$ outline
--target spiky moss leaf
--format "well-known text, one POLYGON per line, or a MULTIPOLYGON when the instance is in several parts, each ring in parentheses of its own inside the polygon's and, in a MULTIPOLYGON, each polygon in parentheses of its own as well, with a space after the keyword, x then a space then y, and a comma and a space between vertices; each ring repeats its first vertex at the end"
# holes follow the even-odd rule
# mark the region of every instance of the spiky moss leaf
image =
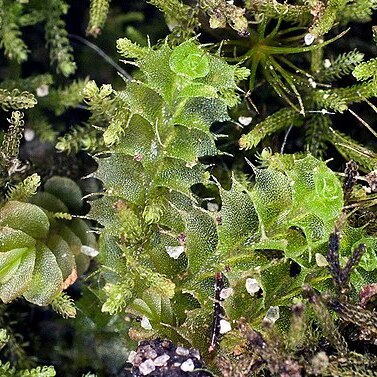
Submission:
POLYGON ((171 306, 170 301, 167 297, 162 295, 158 293, 152 289, 148 289, 143 292, 140 298, 134 299, 132 303, 126 307, 126 312, 139 316, 146 316, 151 322, 153 326, 158 326, 163 323, 174 325, 174 314, 171 306))
POLYGON ((126 89, 123 90, 116 93, 116 98, 120 99, 125 107, 130 111, 131 115, 137 114, 145 118, 151 125, 155 124, 157 120, 161 119, 162 115, 161 111, 163 102, 162 98, 153 90, 143 83, 134 81, 127 83, 126 89))
POLYGON ((293 277, 290 276, 290 261, 281 259, 283 260, 273 261, 269 265, 262 269, 260 277, 261 286, 263 290, 263 300, 265 308, 267 309, 271 306, 290 306, 292 297, 299 295, 302 291, 302 287, 305 281, 306 276, 309 271, 308 269, 303 269, 297 276, 293 277))
POLYGON ((89 256, 82 253, 81 253, 76 256, 75 257, 76 266, 77 270, 77 276, 81 276, 82 275, 88 270, 90 263, 91 259, 89 256))
POLYGON ((324 221, 329 221, 338 217, 343 207, 343 194, 342 185, 340 181, 330 169, 322 162, 310 155, 306 157, 295 161, 294 168, 291 173, 287 172, 294 182, 292 186, 292 197, 294 205, 293 211, 301 212, 306 212, 317 216, 324 221))
POLYGON ((7 226, 15 229, 19 229, 34 238, 39 239, 45 238, 48 233, 50 224, 47 215, 37 206, 32 204, 15 201, 8 201, 0 210, 0 226, 7 226))
POLYGON ((82 199, 82 192, 78 185, 72 180, 66 177, 54 176, 47 180, 44 186, 44 190, 62 201, 68 208, 70 212, 75 213, 80 213, 83 204, 82 199))
POLYGON ((20 230, 11 228, 7 226, 0 228, 0 252, 6 252, 15 248, 19 248, 30 247, 35 246, 36 240, 24 232, 20 230))
POLYGON ((360 64, 356 66, 352 72, 352 75, 359 81, 368 79, 371 77, 375 76, 377 71, 377 58, 374 58, 360 64))
POLYGON ((377 269, 377 241, 375 237, 363 237, 363 238, 353 245, 352 250, 353 250, 359 245, 362 243, 366 245, 367 249, 366 251, 362 257, 358 267, 370 272, 377 269))
POLYGON ((172 247, 176 247, 180 246, 179 242, 176 237, 166 234, 159 232, 155 232, 151 239, 150 245, 147 250, 148 256, 153 264, 154 269, 175 282, 177 279, 177 283, 180 283, 176 277, 182 272, 184 272, 187 266, 187 258, 184 252, 176 259, 172 258, 167 252, 167 248, 172 247))
POLYGON ((242 135, 239 141, 239 144, 242 149, 249 149, 258 145, 265 137, 283 129, 292 126, 300 126, 303 122, 303 116, 295 110, 291 108, 283 108, 274 113, 259 123, 247 134, 242 135))
POLYGON ((185 126, 189 128, 196 128, 204 132, 209 133, 210 126, 215 122, 220 122, 230 120, 227 110, 227 106, 220 99, 210 98, 189 98, 183 107, 176 111, 173 120, 174 124, 185 126))
POLYGON ((21 182, 14 187, 11 188, 7 193, 7 200, 22 201, 27 201, 31 197, 35 195, 38 188, 40 184, 40 176, 35 173, 27 177, 21 182))
POLYGON ((220 245, 220 249, 227 250, 236 247, 242 244, 248 237, 253 236, 259 233, 259 219, 253 203, 247 191, 243 189, 241 185, 235 180, 233 180, 232 188, 228 191, 220 188, 220 194, 222 202, 219 221, 218 230, 220 245))
POLYGON ((212 217, 204 211, 195 208, 192 212, 182 214, 186 225, 186 254, 188 258, 188 269, 194 274, 211 270, 214 268, 214 264, 218 261, 218 257, 215 252, 218 242, 218 237, 215 223, 212 217))
POLYGON ((277 230, 286 219, 286 217, 292 205, 292 190, 290 184, 290 179, 282 173, 278 171, 270 169, 254 169, 255 173, 255 184, 250 194, 261 223, 265 230, 270 229, 274 232, 277 230))
POLYGON ((99 248, 101 251, 98 257, 99 262, 103 265, 107 266, 109 270, 105 269, 103 272, 105 276, 110 275, 114 278, 114 274, 121 274, 128 270, 127 269, 125 261, 123 257, 123 252, 118 243, 115 237, 105 233, 100 236, 99 241, 99 248))
POLYGON ((231 288, 233 288, 234 292, 231 296, 224 301, 222 305, 229 319, 236 320, 242 317, 249 319, 255 318, 256 314, 263 308, 263 299, 256 293, 252 295, 246 291, 246 279, 256 279, 259 283, 260 281, 261 268, 269 263, 266 257, 257 252, 243 248, 243 254, 237 255, 227 261, 230 269, 225 274, 231 288))
POLYGON ((52 252, 45 245, 41 244, 38 247, 38 252, 36 256, 35 264, 31 281, 29 288, 23 294, 26 300, 37 305, 43 306, 48 305, 55 296, 62 290, 63 280, 62 273, 52 252))
POLYGON ((86 218, 97 221, 103 226, 105 226, 108 232, 116 234, 120 226, 119 220, 117 218, 114 209, 118 200, 119 199, 109 196, 105 195, 97 199, 90 202, 90 210, 86 216, 86 218))
POLYGON ((116 41, 116 45, 118 53, 122 56, 126 58, 131 58, 142 59, 148 52, 148 48, 139 46, 138 44, 133 42, 127 38, 121 38, 116 41))
POLYGON ((187 167, 185 162, 181 160, 165 158, 162 163, 158 170, 158 174, 155 175, 153 183, 157 186, 163 186, 185 194, 189 195, 190 191, 190 187, 195 184, 200 183, 204 181, 205 165, 196 164, 192 167, 187 167))
POLYGON ((213 314, 211 309, 205 309, 201 308, 199 309, 194 309, 187 312, 187 316, 185 322, 177 330, 182 337, 191 345, 199 350, 202 358, 207 359, 210 355, 208 349, 209 345, 211 341, 211 326, 213 314))
POLYGON ((26 249, 26 251, 23 255, 17 269, 9 280, 3 284, 0 284, 0 297, 3 302, 7 303, 11 301, 21 295, 27 290, 30 285, 32 280, 32 276, 35 264, 36 256, 36 251, 35 247, 31 247, 26 249))
POLYGON ((79 255, 81 251, 82 243, 80 239, 68 226, 63 223, 59 223, 55 228, 55 230, 64 240, 70 247, 71 251, 75 256, 79 255))
POLYGON ((153 166, 153 164, 161 148, 158 144, 154 129, 150 123, 139 115, 137 114, 132 116, 132 118, 127 128, 124 129, 123 135, 120 143, 113 148, 116 153, 125 154, 132 156, 136 159, 140 159, 141 162, 146 169, 149 162, 153 166))
POLYGON ((139 66, 141 71, 144 75, 147 85, 158 93, 168 104, 172 104, 175 90, 175 84, 176 74, 169 68, 169 61, 171 53, 170 47, 166 43, 156 50, 149 50, 148 54, 140 61, 139 66))
POLYGON ((360 262, 353 270, 351 274, 351 284, 358 292, 364 286, 376 281, 370 281, 369 277, 374 279, 377 272, 377 242, 375 238, 367 234, 364 228, 354 228, 346 224, 342 232, 342 237, 340 241, 340 249, 339 253, 341 257, 341 262, 345 263, 351 255, 353 250, 361 244, 366 244, 366 251, 362 257, 360 262))
POLYGON ((76 266, 75 258, 71 251, 69 246, 67 242, 60 236, 55 234, 51 236, 47 242, 47 245, 54 255, 57 263, 61 271, 63 280, 66 280, 76 266))
POLYGON ((92 175, 105 183, 106 191, 109 195, 113 195, 139 205, 143 204, 146 187, 148 180, 141 164, 133 159, 132 157, 120 154, 113 154, 108 157, 98 158, 98 170, 92 175))
POLYGON ((171 141, 166 147, 165 152, 168 157, 172 157, 177 159, 181 159, 190 163, 197 162, 198 157, 211 156, 221 153, 216 147, 213 137, 204 132, 195 129, 191 129, 181 126, 175 126, 171 140, 171 141))
POLYGON ((329 235, 333 229, 333 224, 324 223, 318 218, 309 214, 301 218, 297 218, 290 223, 293 228, 289 228, 285 236, 287 243, 283 250, 285 256, 290 257, 302 267, 308 267, 311 265, 314 252, 324 254, 320 251, 327 240, 329 235), (317 225, 319 229, 315 229, 317 225))
POLYGON ((100 33, 105 23, 108 13, 110 0, 91 0, 90 5, 90 14, 89 23, 87 29, 87 33, 96 36, 100 33))
POLYGON ((93 248, 96 248, 97 246, 96 238, 94 234, 88 224, 83 220, 79 218, 76 218, 69 221, 69 223, 70 227, 73 231, 80 239, 83 245, 93 248))
POLYGON ((377 280, 377 270, 371 271, 367 271, 362 268, 358 269, 354 269, 351 271, 351 275, 350 280, 353 287, 355 288, 356 292, 361 292, 363 288, 364 288, 368 285, 373 284, 375 284, 377 280))
POLYGON ((249 74, 248 70, 241 70, 236 66, 229 65, 226 61, 217 56, 212 55, 208 55, 209 65, 209 70, 208 75, 199 79, 198 81, 211 86, 214 87, 217 92, 220 92, 227 89, 233 89, 237 88, 237 84, 235 80, 235 76, 241 72, 243 77, 246 78, 249 74))
POLYGON ((173 230, 178 233, 183 233, 185 230, 185 225, 181 213, 191 211, 193 208, 194 201, 192 197, 183 194, 179 192, 171 191, 166 193, 167 204, 164 209, 163 213, 160 219, 160 224, 168 228, 173 230))
POLYGON ((180 98, 204 97, 207 98, 217 98, 218 96, 217 92, 214 87, 201 83, 194 82, 194 83, 189 84, 182 88, 179 93, 178 96, 180 98))

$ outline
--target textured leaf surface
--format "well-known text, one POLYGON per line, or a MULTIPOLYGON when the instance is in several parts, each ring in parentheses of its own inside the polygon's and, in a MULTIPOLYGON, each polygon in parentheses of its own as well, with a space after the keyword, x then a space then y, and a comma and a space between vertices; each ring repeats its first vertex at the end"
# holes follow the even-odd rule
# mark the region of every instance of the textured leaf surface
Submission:
POLYGON ((52 252, 44 245, 40 245, 38 248, 38 252, 36 256, 35 265, 30 285, 26 292, 23 294, 26 300, 39 306, 47 305, 51 302, 52 298, 61 291, 63 282, 62 273, 52 252))

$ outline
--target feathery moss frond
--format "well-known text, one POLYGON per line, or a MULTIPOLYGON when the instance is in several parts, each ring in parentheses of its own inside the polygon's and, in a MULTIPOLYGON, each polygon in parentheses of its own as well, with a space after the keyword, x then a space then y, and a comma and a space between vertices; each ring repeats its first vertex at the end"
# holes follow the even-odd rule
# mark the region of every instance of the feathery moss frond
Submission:
POLYGON ((377 76, 377 58, 374 58, 362 63, 358 64, 354 69, 352 73, 355 78, 359 81, 367 80, 368 79, 372 77, 377 76))
POLYGON ((81 150, 87 151, 93 154, 95 154, 101 151, 105 148, 103 137, 103 133, 89 125, 83 126, 75 126, 68 132, 62 136, 58 138, 56 145, 56 149, 61 152, 73 153, 77 153, 81 150))
POLYGON ((352 1, 348 1, 346 5, 342 10, 341 17, 339 17, 340 23, 342 26, 350 22, 359 22, 361 23, 368 22, 372 19, 373 11, 377 9, 377 0, 354 0, 352 1))
POLYGON ((377 79, 373 78, 360 84, 353 85, 348 87, 322 90, 313 91, 312 100, 317 103, 319 107, 328 110, 333 110, 342 113, 348 109, 349 105, 362 102, 369 98, 377 96, 377 79))
POLYGON ((303 120, 303 116, 296 111, 290 108, 284 108, 269 116, 264 120, 256 125, 249 133, 242 136, 239 142, 240 147, 244 149, 249 149, 258 145, 262 139, 266 138, 265 137, 290 126, 298 126, 302 124, 303 120))
POLYGON ((23 9, 23 4, 16 2, 6 2, 2 8, 3 14, 7 16, 2 16, 2 26, 0 30, 0 47, 4 49, 6 54, 9 59, 14 59, 20 63, 26 60, 29 51, 27 47, 22 38, 22 33, 20 29, 19 20, 21 16, 23 9))
POLYGON ((326 148, 326 142, 327 140, 326 133, 329 128, 332 124, 330 117, 325 115, 319 114, 314 114, 309 117, 308 122, 305 122, 305 127, 306 131, 305 140, 307 147, 308 151, 314 156, 318 158, 322 158, 325 154, 326 148))
POLYGON ((317 75, 318 79, 322 82, 333 81, 351 73, 356 66, 360 64, 363 61, 364 55, 355 49, 349 52, 338 55, 335 60, 327 59, 323 60, 323 65, 317 75))
POLYGON ((62 292, 55 297, 54 297, 50 305, 54 311, 58 313, 64 318, 75 318, 76 314, 76 308, 74 302, 70 296, 63 292, 62 292))
POLYGON ((26 91, 36 93, 38 92, 38 88, 40 88, 45 85, 46 86, 50 86, 53 82, 53 77, 49 74, 39 74, 41 75, 28 76, 27 78, 9 79, 4 80, 0 84, 0 88, 10 90, 17 89, 21 91, 26 91))
POLYGON ((26 109, 34 107, 36 105, 37 101, 35 97, 32 93, 25 91, 21 92, 17 89, 13 89, 11 92, 5 89, 0 89, 0 103, 2 107, 5 111, 12 109, 15 110, 22 109, 26 109))
POLYGON ((20 201, 26 201, 36 194, 36 192, 40 184, 40 176, 36 173, 26 178, 20 183, 13 187, 9 189, 6 195, 9 201, 15 200, 20 201))
POLYGON ((324 35, 332 28, 337 19, 340 15, 348 0, 328 0, 323 10, 320 11, 315 20, 313 24, 309 29, 309 34, 315 39, 324 35))
POLYGON ((8 131, 5 135, 3 141, 1 151, 2 156, 6 158, 6 159, 10 159, 18 157, 20 141, 22 137, 23 132, 24 128, 24 119, 23 121, 24 113, 17 111, 13 111, 10 118, 7 119, 10 124, 8 131))
POLYGON ((248 11, 252 11, 259 19, 261 14, 267 18, 283 19, 282 20, 295 23, 302 25, 307 25, 312 18, 310 5, 303 4, 305 5, 288 4, 287 2, 281 3, 274 0, 245 0, 245 7, 248 11))
POLYGON ((76 80, 66 86, 55 89, 54 88, 50 89, 48 95, 40 99, 41 104, 42 104, 55 112, 56 115, 60 115, 64 113, 68 108, 76 106, 82 102, 84 98, 84 93, 83 91, 87 84, 89 80, 87 77, 86 79, 82 79, 76 80))
POLYGON ((89 23, 87 29, 87 33, 96 36, 100 33, 106 21, 107 15, 109 10, 109 6, 110 0, 90 0, 90 4, 89 23))
POLYGON ((63 15, 67 13, 68 6, 64 1, 58 0, 50 0, 43 9, 45 14, 46 23, 45 24, 45 37, 48 48, 49 46, 51 64, 56 64, 57 72, 62 74, 67 77, 74 73, 76 69, 76 65, 74 61, 72 48, 69 41, 65 22, 62 18, 63 15))

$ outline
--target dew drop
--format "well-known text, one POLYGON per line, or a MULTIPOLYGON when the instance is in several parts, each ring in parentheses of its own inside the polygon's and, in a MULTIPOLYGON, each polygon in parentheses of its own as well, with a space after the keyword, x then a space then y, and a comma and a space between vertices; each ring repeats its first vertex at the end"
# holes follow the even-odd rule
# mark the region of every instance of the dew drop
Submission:
POLYGON ((234 291, 233 288, 229 287, 230 288, 225 288, 221 290, 220 295, 220 299, 224 299, 222 300, 229 298, 232 294, 233 296, 234 291))
POLYGON ((316 263, 319 267, 323 267, 328 266, 329 263, 328 262, 326 258, 322 254, 316 253, 315 256, 316 263))
POLYGON ((230 331, 231 331, 231 325, 229 321, 222 319, 220 321, 220 334, 224 334, 230 331))
POLYGON ((185 246, 181 245, 177 246, 165 246, 165 248, 169 256, 174 259, 178 259, 181 254, 185 251, 185 246))
POLYGON ((247 278, 245 284, 246 289, 249 294, 253 296, 253 295, 259 291, 260 287, 260 286, 257 280, 253 278, 247 278))
POLYGON ((325 59, 323 62, 324 69, 325 67, 326 69, 331 67, 332 64, 330 60, 329 59, 325 59))
POLYGON ((152 326, 149 320, 146 316, 143 316, 141 321, 140 323, 141 327, 147 330, 152 330, 152 326))
POLYGON ((49 93, 49 86, 45 84, 43 84, 37 88, 36 91, 36 95, 39 97, 44 97, 48 95, 49 93))
POLYGON ((304 40, 304 41, 307 46, 311 45, 314 41, 315 40, 315 36, 313 34, 309 33, 305 35, 304 40))
POLYGON ((279 319, 280 315, 279 306, 270 306, 264 318, 264 320, 268 321, 273 324, 279 319))
POLYGON ((250 124, 252 120, 252 117, 240 116, 238 119, 238 121, 241 125, 246 126, 250 124))

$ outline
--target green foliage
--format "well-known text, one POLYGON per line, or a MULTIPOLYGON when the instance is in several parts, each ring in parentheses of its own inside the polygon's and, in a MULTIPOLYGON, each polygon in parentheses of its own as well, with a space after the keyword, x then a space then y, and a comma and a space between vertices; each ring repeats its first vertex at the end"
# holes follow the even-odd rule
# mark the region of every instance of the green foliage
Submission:
POLYGON ((28 49, 21 37, 21 34, 19 22, 23 6, 17 2, 5 1, 2 7, 3 16, 2 14, 1 34, 1 38, 0 47, 4 48, 6 54, 10 59, 14 59, 20 63, 27 59, 28 49))
MULTIPOLYGON (((214 120, 227 120, 226 106, 234 104, 222 95, 224 87, 229 91, 237 89, 234 79, 237 67, 228 65, 218 57, 209 54, 192 39, 173 48, 166 43, 155 49, 138 47, 122 39, 118 44, 119 51, 125 51, 139 68, 138 81, 126 81, 124 90, 116 91, 107 85, 100 88, 90 81, 85 91, 89 105, 93 103, 94 115, 102 107, 103 115, 114 114, 103 136, 108 149, 104 155, 97 156, 98 168, 94 175, 103 182, 105 189, 102 197, 92 202, 88 218, 97 219, 102 226, 100 240, 100 262, 106 282, 107 299, 101 310, 114 314, 123 310, 142 319, 141 324, 134 324, 131 335, 138 339, 156 334, 194 345, 207 355, 209 343, 214 275, 227 266, 224 275, 233 293, 223 304, 224 317, 232 323, 242 317, 257 324, 271 306, 289 306, 292 298, 301 294, 303 283, 309 283, 320 290, 328 287, 331 277, 326 268, 316 263, 326 253, 328 238, 344 206, 342 184, 325 163, 311 156, 273 155, 266 151, 261 155, 264 168, 253 167, 256 182, 250 189, 233 180, 229 191, 210 182, 199 157, 218 154, 214 136, 209 129, 214 120), (211 211, 199 207, 203 202, 192 194, 190 187, 198 182, 218 190, 222 209, 211 211), (289 273, 292 262, 301 267, 301 272, 292 278, 289 273), (248 286, 251 279, 263 293, 258 298, 248 286), (277 252, 282 258, 272 258, 277 252), (185 314, 179 309, 186 305, 185 314)), ((301 114, 287 107, 253 130, 256 140, 247 140, 248 145, 256 145, 265 136, 302 118, 301 114)), ((373 242, 362 229, 349 230, 340 251, 347 259, 354 243, 373 242)), ((363 271, 351 277, 352 287, 361 286, 364 281, 363 271)), ((365 261, 357 270, 365 268, 365 261)))
POLYGON ((249 149, 259 144, 261 140, 267 136, 272 134, 275 132, 293 125, 302 125, 302 116, 294 110, 290 108, 284 108, 268 117, 253 128, 251 132, 247 134, 242 136, 239 143, 241 148, 249 149))
POLYGON ((17 371, 15 368, 11 367, 10 363, 9 362, 4 364, 0 362, 0 371, 2 375, 2 376, 7 377, 42 377, 51 377, 56 376, 55 368, 51 367, 38 367, 33 369, 27 370, 21 370, 17 371))
POLYGON ((323 68, 319 71, 318 75, 318 79, 323 82, 333 81, 346 75, 350 74, 357 65, 363 61, 364 55, 356 50, 351 51, 338 55, 335 60, 325 60, 323 63, 323 68))
POLYGON ((109 8, 109 4, 110 0, 91 0, 90 9, 90 20, 87 29, 87 33, 96 36, 100 33, 105 23, 107 16, 109 8))
MULTIPOLYGON (((377 96, 376 59, 371 48, 358 37, 348 35, 346 26, 370 20, 377 5, 375 0, 282 1, 272 0, 248 0, 237 6, 229 1, 150 0, 164 15, 171 33, 152 48, 146 37, 154 25, 141 29, 127 23, 143 24, 143 16, 109 11, 110 0, 91 0, 87 33, 106 44, 125 26, 127 38, 117 39, 117 52, 130 63, 130 73, 123 70, 120 79, 106 85, 80 78, 70 83, 46 73, 23 78, 40 54, 31 53, 23 35, 34 25, 44 33, 51 63, 65 79, 77 70, 66 28, 68 5, 64 0, 2 1, 0 43, 9 61, 4 62, 5 79, 0 85, 0 101, 3 111, 12 111, 7 132, 1 132, 0 177, 3 186, 0 213, 0 297, 5 304, 21 296, 36 305, 49 305, 66 319, 82 312, 88 317, 75 319, 74 326, 83 345, 93 330, 96 343, 116 332, 123 341, 126 331, 134 341, 161 335, 187 346, 197 347, 208 362, 217 364, 225 376, 244 376, 247 367, 259 375, 365 375, 376 365, 375 358, 365 352, 358 356, 349 345, 344 323, 353 331, 352 339, 370 346, 377 332, 372 309, 361 307, 355 297, 373 289, 377 276, 375 220, 377 156, 372 141, 353 128, 347 117, 348 112, 374 132, 356 112, 377 96), (104 190, 92 189, 91 209, 87 217, 95 223, 98 243, 83 216, 82 190, 69 178, 56 175, 57 165, 47 172, 19 160, 20 138, 26 129, 52 144, 59 133, 56 149, 73 154, 90 151, 99 167, 90 176, 100 180, 104 190), (64 290, 88 269, 90 257, 96 256, 99 252, 90 290, 82 284, 83 299, 76 306, 64 290), (336 157, 331 166, 338 170, 343 159, 353 159, 368 176, 360 177, 356 171, 343 182, 321 159, 336 157), (215 288, 222 284, 221 299, 215 304, 226 326, 220 328, 221 336, 212 329, 215 288), (73 108, 89 110, 83 122, 81 117, 67 111, 73 108), (251 179, 244 174, 244 152, 253 174, 251 179), (222 359, 210 354, 217 347, 222 359), (122 322, 125 312, 132 328, 122 322), (63 122, 67 119, 75 125, 69 129, 63 122), (271 152, 288 149, 289 154, 271 152), (19 110, 29 109, 25 117, 19 110), (239 355, 235 363, 232 353, 239 355)), ((0 365, 3 375, 55 375, 51 367, 18 372, 8 362, 0 365)), ((15 339, 0 310, 0 346, 15 339)), ((97 82, 111 82, 111 72, 99 73, 97 82)), ((126 346, 118 343, 122 356, 127 353, 126 346)), ((366 114, 369 123, 374 123, 375 114, 366 114)), ((76 61, 88 66, 84 58, 76 61)))
POLYGON ((26 109, 31 108, 35 106, 37 102, 33 94, 26 91, 21 92, 17 89, 13 89, 11 92, 5 89, 0 89, 0 100, 2 109, 6 111, 10 109, 26 109))
POLYGON ((1 274, 0 297, 3 302, 9 302, 22 295, 30 302, 39 305, 47 305, 52 302, 52 307, 65 316, 73 316, 75 312, 71 302, 66 296, 61 295, 61 291, 69 286, 87 269, 89 262, 89 255, 95 254, 96 241, 93 235, 89 231, 88 225, 82 219, 65 220, 53 215, 57 212, 66 212, 79 213, 82 207, 81 190, 71 179, 60 177, 53 177, 44 184, 44 191, 35 193, 39 180, 39 176, 32 176, 26 179, 8 194, 8 201, 0 208, 1 264, 1 274), (20 200, 30 199, 31 203, 21 202, 20 200))
POLYGON ((57 0, 48 1, 48 5, 43 8, 46 21, 45 28, 45 38, 50 51, 50 57, 51 63, 56 63, 57 72, 62 74, 66 77, 74 73, 76 69, 76 65, 73 58, 72 51, 73 51, 68 38, 68 34, 65 27, 65 23, 61 17, 67 12, 68 8, 67 4, 63 1, 57 0))
MULTIPOLYGON (((33 377, 31 376, 38 377, 51 377, 56 376, 55 368, 51 367, 46 366, 27 369, 22 370, 18 370, 14 367, 8 362, 4 362, 0 361, 0 370, 1 376, 8 377, 24 377, 28 376, 33 377)), ((1 345, 0 350, 9 342, 10 344, 10 337, 5 329, 0 329, 1 345)))

